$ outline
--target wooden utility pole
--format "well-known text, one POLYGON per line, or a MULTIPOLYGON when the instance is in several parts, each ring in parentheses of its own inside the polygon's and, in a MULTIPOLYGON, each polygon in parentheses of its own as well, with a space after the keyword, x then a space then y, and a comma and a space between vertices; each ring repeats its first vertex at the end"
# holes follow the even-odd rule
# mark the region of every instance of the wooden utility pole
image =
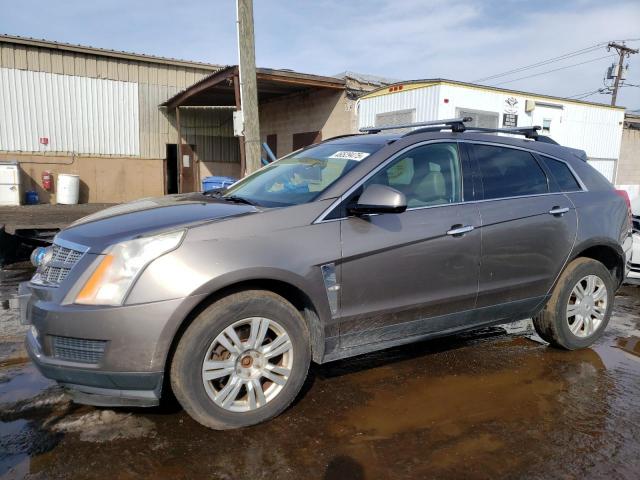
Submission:
POLYGON ((616 105, 618 91, 620 84, 621 77, 623 73, 624 63, 624 59, 628 57, 632 54, 637 54, 639 49, 632 49, 623 44, 619 44, 611 41, 608 45, 608 50, 614 49, 618 52, 619 58, 616 74, 613 87, 611 105, 614 106, 616 105))
POLYGON ((244 123, 244 136, 240 141, 244 141, 245 163, 245 170, 241 172, 242 176, 249 174, 261 167, 260 157, 261 153, 260 140, 259 117, 257 87, 255 57, 254 26, 253 17, 253 0, 237 0, 237 26, 239 61, 240 100, 244 123))

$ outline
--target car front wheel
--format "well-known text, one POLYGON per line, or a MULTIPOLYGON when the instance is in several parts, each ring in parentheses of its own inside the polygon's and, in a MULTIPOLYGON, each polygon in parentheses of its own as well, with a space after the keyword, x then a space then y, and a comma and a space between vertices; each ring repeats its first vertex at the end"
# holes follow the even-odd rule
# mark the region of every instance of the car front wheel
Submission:
POLYGON ((593 259, 580 257, 572 261, 561 275, 551 297, 542 312, 533 318, 533 323, 540 337, 554 346, 566 349, 573 350, 588 347, 601 337, 610 319, 615 293, 614 283, 610 273, 603 264, 593 259))
POLYGON ((309 334, 303 319, 293 305, 274 293, 262 290, 252 290, 232 294, 210 305, 197 316, 180 339, 171 364, 171 385, 177 399, 190 416, 207 427, 219 430, 237 428, 256 424, 278 415, 294 400, 305 380, 310 362, 310 349, 309 334))

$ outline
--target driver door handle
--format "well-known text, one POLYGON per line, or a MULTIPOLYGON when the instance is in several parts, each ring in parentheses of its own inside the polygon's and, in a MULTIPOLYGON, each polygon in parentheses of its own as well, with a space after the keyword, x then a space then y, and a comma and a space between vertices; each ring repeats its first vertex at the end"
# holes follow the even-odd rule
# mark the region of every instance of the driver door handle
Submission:
POLYGON ((548 213, 551 215, 557 216, 561 216, 569 211, 569 208, 565 207, 563 208, 556 206, 555 205, 548 213))
POLYGON ((462 236, 465 234, 474 230, 474 226, 470 225, 462 226, 464 225, 453 225, 450 230, 445 233, 450 236, 462 236))

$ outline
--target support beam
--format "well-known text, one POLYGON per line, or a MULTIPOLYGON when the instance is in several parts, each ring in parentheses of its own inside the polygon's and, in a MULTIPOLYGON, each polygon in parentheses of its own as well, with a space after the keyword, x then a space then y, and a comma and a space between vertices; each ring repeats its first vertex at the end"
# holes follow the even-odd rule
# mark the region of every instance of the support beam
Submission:
POLYGON ((254 28, 253 15, 253 0, 237 0, 237 25, 239 60, 239 75, 241 106, 243 112, 244 128, 245 167, 241 173, 242 176, 252 173, 261 167, 260 160, 261 151, 256 73, 255 60, 254 28))
POLYGON ((182 193, 183 189, 182 184, 181 164, 182 154, 182 139, 180 121, 180 107, 177 105, 175 109, 176 113, 176 117, 177 141, 177 152, 176 159, 177 163, 176 168, 176 172, 178 176, 178 192, 182 193))

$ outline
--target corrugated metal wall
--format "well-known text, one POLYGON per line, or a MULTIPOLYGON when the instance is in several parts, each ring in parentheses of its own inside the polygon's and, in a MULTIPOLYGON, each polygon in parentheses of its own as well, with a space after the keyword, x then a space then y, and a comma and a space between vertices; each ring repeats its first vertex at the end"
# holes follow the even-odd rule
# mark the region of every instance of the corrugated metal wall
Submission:
POLYGON ((139 155, 139 126, 138 89, 136 83, 4 68, 0 68, 0 114, 3 120, 0 124, 0 150, 19 152, 72 152, 80 154, 92 154, 134 156, 139 155), (46 138, 48 143, 41 142, 40 138, 46 138))
MULTIPOLYGON (((121 149, 116 153, 105 154, 86 151, 92 155, 138 156, 142 158, 161 159, 166 156, 166 143, 177 143, 177 135, 173 113, 157 108, 160 104, 176 93, 215 71, 215 67, 164 64, 150 61, 118 58, 89 53, 72 52, 63 49, 29 46, 8 42, 0 42, 0 68, 15 69, 24 72, 39 72, 51 74, 57 74, 66 78, 88 78, 137 84, 138 120, 138 146, 137 153, 121 153, 132 151, 127 149, 121 149)), ((53 135, 50 135, 50 148, 42 148, 38 143, 33 153, 52 153, 53 135)), ((4 144, 0 141, 0 151, 9 151, 4 144)), ((7 123, 4 117, 0 117, 0 125, 7 123)), ((31 102, 35 101, 33 97, 29 97, 31 102)))
POLYGON ((428 121, 438 119, 438 110, 440 86, 436 85, 435 86, 398 92, 391 94, 378 96, 360 100, 358 107, 358 128, 374 126, 376 121, 376 114, 383 113, 415 109, 416 110, 415 117, 415 122, 428 121))
POLYGON ((359 127, 374 125, 376 114, 416 108, 416 121, 422 121, 455 117, 457 112, 466 109, 495 112, 499 115, 499 126, 502 126, 504 113, 516 113, 518 126, 528 126, 541 124, 542 118, 551 115, 544 110, 552 109, 557 112, 552 123, 550 136, 564 146, 585 150, 589 158, 608 159, 618 159, 620 151, 624 110, 557 99, 546 98, 541 96, 491 90, 477 87, 443 83, 444 84, 395 92, 359 100, 359 127), (525 112, 526 100, 534 100, 536 107, 532 112, 525 112), (518 101, 513 106, 506 103, 507 98, 513 98, 518 101))
POLYGON ((199 160, 205 162, 239 162, 239 141, 233 134, 233 124, 232 111, 228 109, 188 108, 181 108, 180 116, 182 133, 185 143, 196 145, 196 152, 199 160))

